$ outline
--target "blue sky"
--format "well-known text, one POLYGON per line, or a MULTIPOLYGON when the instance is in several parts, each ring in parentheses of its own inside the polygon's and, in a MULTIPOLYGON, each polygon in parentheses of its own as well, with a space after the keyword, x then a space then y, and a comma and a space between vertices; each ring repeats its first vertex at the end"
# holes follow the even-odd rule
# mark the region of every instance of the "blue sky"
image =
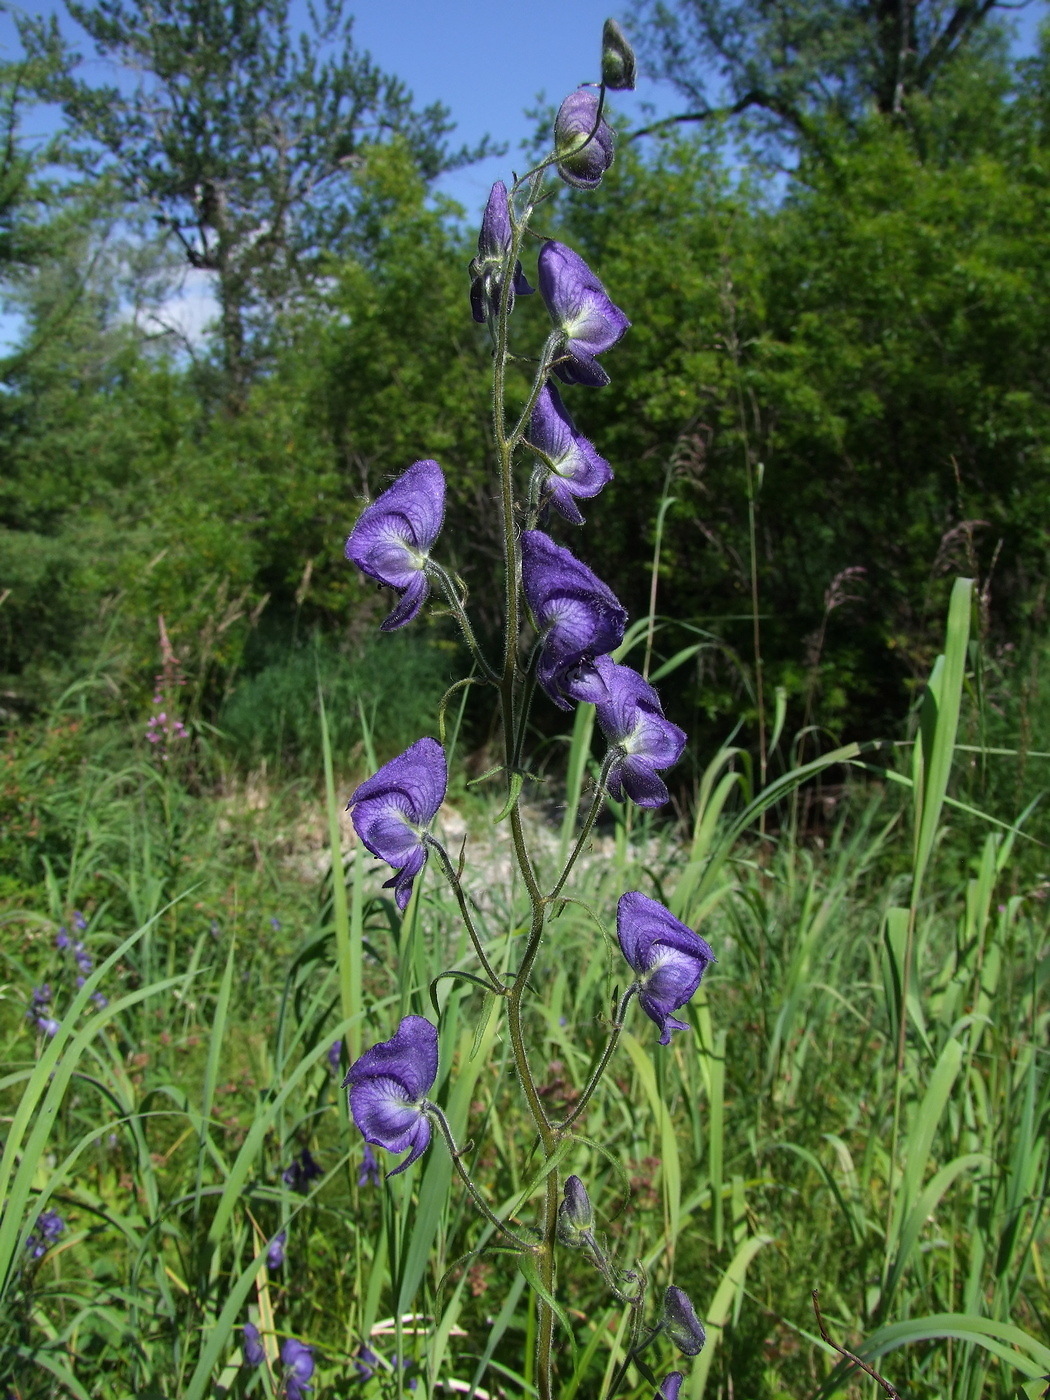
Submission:
MULTIPOLYGON (((532 134, 532 124, 524 113, 542 96, 553 105, 580 83, 596 78, 603 20, 611 13, 622 19, 625 6, 605 0, 356 0, 348 0, 347 8, 355 14, 355 40, 385 70, 398 75, 412 91, 418 106, 440 101, 449 107, 458 128, 452 140, 474 144, 485 134, 510 145, 509 154, 442 177, 438 187, 461 203, 472 218, 478 215, 493 180, 505 176, 517 156, 519 144, 532 134)), ((615 93, 612 107, 633 122, 681 110, 670 87, 642 79, 636 94, 615 93)), ((61 15, 64 33, 88 57, 92 52, 90 43, 65 15, 64 6, 54 0, 27 0, 10 6, 34 15, 61 15)), ((1045 0, 1035 0, 1015 16, 1020 50, 1031 50, 1038 24, 1046 13, 1045 0)), ((186 307, 195 332, 207 317, 209 302, 205 281, 186 288, 186 307)), ((18 38, 9 13, 0 12, 0 53, 13 58, 18 38)), ((114 80, 114 72, 96 58, 85 67, 85 73, 101 82, 114 80)), ((0 353, 17 331, 17 320, 0 314, 0 353)), ((26 124, 29 135, 54 125, 56 117, 41 111, 26 124)), ((306 24, 306 0, 292 0, 292 9, 306 24)))
MULTIPOLYGON (((597 78, 602 24, 607 15, 621 12, 605 0, 419 0, 348 0, 347 8, 355 15, 355 39, 383 68, 404 80, 420 106, 440 101, 450 108, 458 127, 453 140, 475 144, 487 131, 495 141, 511 143, 508 155, 444 177, 439 187, 475 213, 480 210, 493 180, 503 175, 520 142, 531 134, 531 124, 524 114, 542 93, 553 104, 582 82, 597 78)), ((615 109, 640 120, 647 102, 662 115, 674 110, 674 94, 660 85, 644 80, 636 94, 617 94, 615 109)), ((26 0, 10 7, 32 15, 61 15, 63 32, 89 58, 92 46, 54 0, 26 0)), ((18 39, 9 15, 0 13, 0 46, 6 57, 12 56, 18 39)), ((85 66, 85 75, 112 82, 112 74, 97 58, 85 66)), ((305 0, 292 0, 292 11, 306 23, 305 0)))

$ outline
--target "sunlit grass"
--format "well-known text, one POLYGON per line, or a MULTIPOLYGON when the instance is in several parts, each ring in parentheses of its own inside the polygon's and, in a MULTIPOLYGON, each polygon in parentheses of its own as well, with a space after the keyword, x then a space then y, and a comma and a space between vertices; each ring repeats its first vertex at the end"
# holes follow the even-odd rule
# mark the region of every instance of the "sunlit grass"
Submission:
MULTIPOLYGON (((534 1317, 525 1280, 459 1191, 440 1143, 411 1171, 381 1186, 359 1178, 363 1149, 337 1084, 348 1058, 411 1012, 432 1014, 431 979, 444 968, 472 969, 453 899, 433 867, 401 920, 341 814, 345 780, 332 773, 328 798, 308 786, 231 785, 223 795, 190 797, 177 772, 84 760, 52 792, 54 832, 41 875, 3 915, 3 1284, 0 1377, 20 1400, 62 1394, 105 1397, 278 1393, 280 1340, 291 1334, 317 1347, 317 1396, 389 1396, 479 1385, 487 1394, 529 1395, 534 1317), (79 908, 96 970, 79 992, 53 938, 79 908), (32 987, 48 981, 63 1028, 53 1040, 36 1033, 24 1013, 32 987), (43 1208, 61 1213, 66 1232, 38 1261, 25 1242, 43 1208), (257 1324, 269 1359, 259 1370, 241 1366, 240 1327, 257 1324), (281 1174, 306 1149, 323 1172, 299 1194, 281 1174), (334 890, 324 852, 341 847, 346 884, 334 890), (267 1246, 287 1230, 286 1262, 267 1268, 267 1246), (368 1379, 357 1369, 363 1345, 380 1357, 368 1379)), ((810 1296, 817 1287, 831 1341, 865 1358, 908 1397, 1041 1395, 1050 1366, 1050 1235, 1044 1213, 1050 1134, 1048 940, 1033 843, 941 804, 947 783, 943 702, 926 727, 924 758, 907 769, 885 754, 872 757, 903 780, 873 785, 861 772, 820 830, 794 831, 788 783, 761 836, 745 770, 727 749, 700 783, 689 838, 642 820, 600 829, 534 971, 533 1030, 546 1058, 542 1087, 549 1104, 570 1106, 598 1054, 625 969, 609 934, 617 895, 632 888, 659 896, 701 929, 719 958, 687 1012, 693 1030, 664 1049, 636 1005, 607 1080, 558 1169, 584 1176, 617 1261, 688 1289, 708 1327, 709 1343, 690 1368, 684 1395, 762 1397, 881 1394, 819 1340, 810 1296)), ((529 1226, 527 1136, 502 1022, 468 981, 441 980, 433 990, 442 1014, 438 1097, 494 1210, 529 1226)), ((560 1394, 598 1398, 622 1355, 624 1317, 580 1258, 562 1259, 560 1295, 576 1347, 559 1337, 560 1394)), ((524 911, 491 810, 478 800, 441 816, 451 834, 465 830, 478 926, 496 965, 512 965, 524 911)), ((554 872, 564 832, 535 811, 536 847, 554 872)), ((659 1342, 652 1361, 659 1374, 678 1364, 659 1342)))

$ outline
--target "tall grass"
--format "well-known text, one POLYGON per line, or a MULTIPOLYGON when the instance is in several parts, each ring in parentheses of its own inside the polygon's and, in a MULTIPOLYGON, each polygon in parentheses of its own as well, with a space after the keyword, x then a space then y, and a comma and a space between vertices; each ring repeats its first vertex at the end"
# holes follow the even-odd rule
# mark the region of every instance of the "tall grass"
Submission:
MULTIPOLYGON (((530 1395, 534 1316, 529 1283, 454 1187, 447 1155, 435 1150, 404 1175, 379 1186, 359 1176, 363 1149, 336 1084, 348 1059, 400 1014, 441 1006, 441 1075, 435 1090, 497 1212, 513 1215, 536 1168, 520 1154, 515 1087, 497 1020, 481 1020, 469 981, 431 978, 436 967, 472 968, 453 902, 440 881, 428 878, 400 917, 341 816, 347 741, 318 724, 322 794, 296 792, 252 813, 241 796, 190 799, 175 777, 142 764, 76 764, 55 787, 48 861, 1 917, 4 1152, 0 1161, 0 1382, 18 1398, 277 1394, 280 1340, 290 1334, 317 1346, 316 1396, 433 1394, 530 1395), (80 908, 96 967, 78 990, 53 936, 80 908), (322 834, 330 853, 328 878, 313 875, 275 833, 300 823, 322 834), (31 987, 49 980, 62 1028, 49 1040, 24 1015, 31 987), (39 1260, 26 1244, 43 1209, 61 1213, 67 1231, 39 1260), (268 1357, 260 1370, 241 1365, 240 1326, 257 1323, 268 1357), (281 1175, 306 1148, 322 1169, 298 1190, 281 1175), (286 1230, 286 1263, 270 1268, 266 1250, 286 1230)), ((549 1047, 543 1094, 568 1106, 600 1051, 621 967, 609 935, 612 904, 624 887, 650 891, 703 931, 719 958, 687 1012, 694 1030, 652 1058, 644 1017, 629 1022, 606 1095, 598 1095, 561 1167, 584 1175, 615 1257, 689 1290, 709 1330, 682 1394, 757 1399, 879 1395, 850 1352, 910 1398, 1043 1395, 1050 1366, 1046 1199, 1050 1126, 1048 947, 1039 873, 1044 851, 1015 820, 985 823, 953 804, 952 755, 967 700, 969 595, 959 584, 911 750, 840 750, 754 790, 744 754, 727 745, 700 776, 687 841, 645 819, 598 835, 534 974, 550 984, 534 1033, 549 1047), (855 771, 831 821, 808 834, 791 825, 790 794, 801 780, 831 766, 855 771), (821 1340, 810 1299, 817 1288, 829 1340, 821 1340)), ((601 1396, 624 1353, 622 1323, 595 1276, 568 1259, 558 1378, 564 1400, 601 1396)), ((477 924, 496 966, 511 966, 524 912, 519 890, 500 877, 502 830, 479 803, 467 810, 472 861, 492 878, 474 891, 477 924)), ((538 844, 554 869, 588 779, 588 714, 581 706, 570 745, 567 817, 538 844)))

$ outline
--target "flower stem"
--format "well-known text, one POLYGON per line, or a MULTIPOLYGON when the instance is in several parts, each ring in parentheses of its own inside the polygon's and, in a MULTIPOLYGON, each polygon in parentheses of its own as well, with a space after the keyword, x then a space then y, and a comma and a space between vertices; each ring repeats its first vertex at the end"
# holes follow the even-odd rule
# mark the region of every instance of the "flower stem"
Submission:
POLYGON ((482 653, 463 603, 452 578, 444 568, 431 560, 427 563, 428 572, 439 581, 451 609, 461 629, 465 641, 479 669, 490 684, 497 685, 500 677, 482 653))
POLYGON ((459 875, 453 866, 451 859, 442 844, 429 834, 425 839, 428 846, 437 853, 445 875, 456 896, 462 918, 479 961, 489 981, 491 990, 496 994, 502 996, 507 995, 508 989, 490 964, 475 926, 473 919, 459 875))
POLYGON ((429 1101, 424 1101, 424 1111, 437 1125, 446 1143, 453 1165, 468 1191, 472 1199, 486 1219, 500 1232, 522 1250, 530 1249, 531 1245, 517 1236, 489 1207, 462 1162, 460 1152, 455 1143, 450 1126, 441 1109, 429 1101))
POLYGON ((611 1059, 624 1026, 626 1013, 631 999, 640 989, 638 983, 634 983, 624 993, 617 1008, 615 1018, 602 1056, 580 1098, 574 1106, 572 1111, 556 1128, 563 1131, 567 1129, 581 1116, 598 1085, 611 1059))
POLYGON ((595 794, 589 811, 577 840, 565 866, 554 888, 547 897, 548 902, 556 898, 564 886, 588 838, 606 795, 606 782, 615 757, 615 750, 611 750, 606 756, 598 780, 595 794))

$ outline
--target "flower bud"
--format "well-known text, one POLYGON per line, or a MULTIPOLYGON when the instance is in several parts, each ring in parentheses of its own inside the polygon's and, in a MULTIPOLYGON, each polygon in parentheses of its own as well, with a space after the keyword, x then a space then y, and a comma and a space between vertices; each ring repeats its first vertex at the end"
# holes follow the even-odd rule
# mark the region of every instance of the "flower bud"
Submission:
POLYGON ((681 1288, 672 1285, 666 1290, 660 1322, 661 1328, 684 1355, 695 1356, 700 1352, 706 1342, 706 1333, 687 1294, 681 1288))
POLYGON ((569 184, 582 189, 595 189, 613 162, 615 141, 613 131, 603 117, 599 118, 599 95, 591 89, 582 87, 566 97, 558 111, 554 127, 555 151, 558 173, 569 184))
POLYGON ((558 1240, 567 1247, 578 1248, 588 1242, 588 1236, 592 1237, 594 1218, 593 1207, 582 1181, 573 1174, 566 1180, 563 1191, 564 1197, 558 1212, 558 1240))
POLYGON ((603 25, 601 73, 603 83, 611 90, 633 90, 636 85, 636 61, 633 49, 616 19, 608 18, 603 25))

